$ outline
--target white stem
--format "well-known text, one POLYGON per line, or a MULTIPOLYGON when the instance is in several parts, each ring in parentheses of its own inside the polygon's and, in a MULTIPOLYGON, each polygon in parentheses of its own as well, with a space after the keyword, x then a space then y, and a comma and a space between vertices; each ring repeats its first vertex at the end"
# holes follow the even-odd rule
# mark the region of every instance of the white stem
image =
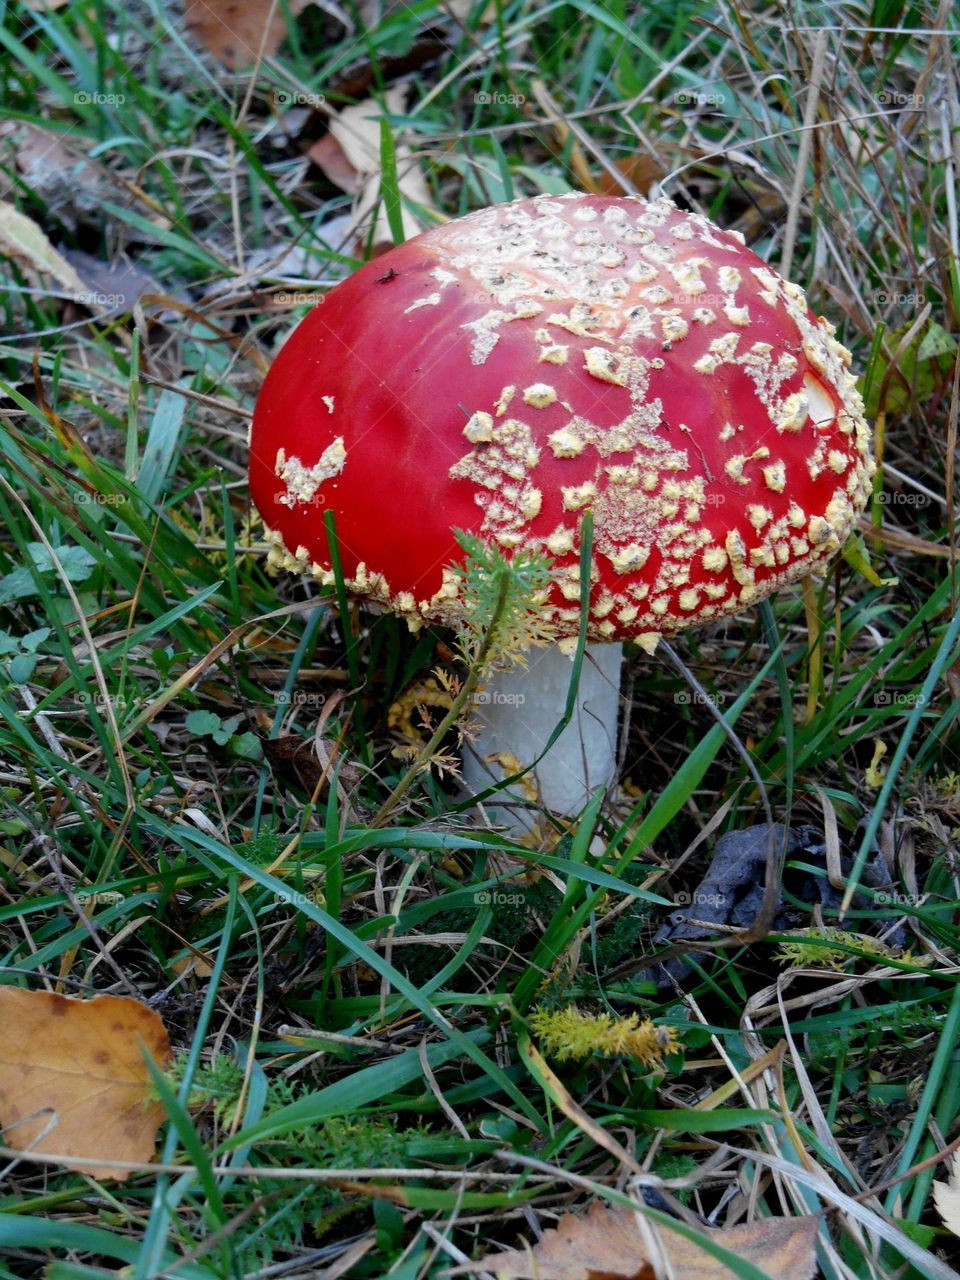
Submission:
MULTIPOLYGON (((554 646, 530 651, 526 668, 517 666, 490 676, 482 693, 475 694, 469 720, 481 726, 478 737, 464 745, 464 780, 475 794, 505 777, 505 766, 496 757, 511 756, 527 767, 541 752, 563 714, 572 673, 572 662, 554 646)), ((586 649, 573 719, 532 774, 542 806, 554 812, 569 815, 579 813, 597 786, 610 786, 616 777, 619 698, 622 644, 591 644, 586 649)), ((516 833, 533 827, 536 814, 519 808, 508 811, 498 804, 490 813, 495 822, 506 822, 516 833)), ((513 793, 523 795, 519 784, 514 784, 513 793)))

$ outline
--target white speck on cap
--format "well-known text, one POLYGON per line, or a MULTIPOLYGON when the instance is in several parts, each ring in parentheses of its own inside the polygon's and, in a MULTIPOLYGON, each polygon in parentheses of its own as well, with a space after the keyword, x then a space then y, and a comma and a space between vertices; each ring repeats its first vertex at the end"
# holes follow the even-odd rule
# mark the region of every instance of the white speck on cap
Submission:
POLYGON ((286 485, 287 493, 279 499, 281 504, 292 508, 299 503, 310 503, 322 483, 340 474, 345 464, 347 455, 342 437, 337 437, 323 452, 318 462, 307 468, 298 457, 287 458, 284 449, 278 450, 275 464, 274 473, 286 485))
POLYGON ((587 506, 596 498, 597 492, 596 484, 592 481, 586 481, 577 486, 562 486, 563 506, 570 511, 579 510, 587 506))
POLYGON ((463 428, 463 434, 472 443, 492 442, 494 421, 491 415, 482 411, 477 411, 470 418, 463 428))
POLYGON ((526 404, 536 408, 546 408, 557 401, 557 393, 554 387, 545 383, 536 383, 526 388, 523 393, 523 399, 526 404))
POLYGON ((573 458, 582 453, 585 447, 585 441, 569 424, 552 432, 547 439, 548 444, 556 457, 573 458))

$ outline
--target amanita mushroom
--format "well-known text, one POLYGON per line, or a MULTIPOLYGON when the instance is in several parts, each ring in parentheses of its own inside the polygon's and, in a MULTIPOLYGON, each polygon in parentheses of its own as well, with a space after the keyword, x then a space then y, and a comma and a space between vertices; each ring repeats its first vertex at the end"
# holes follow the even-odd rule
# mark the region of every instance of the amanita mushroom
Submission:
POLYGON ((333 581, 322 513, 333 509, 348 589, 409 619, 456 625, 459 604, 454 566, 463 558, 454 531, 468 530, 512 553, 528 547, 552 556, 554 584, 546 608, 560 638, 559 649, 530 653, 527 668, 497 679, 474 715, 484 729, 465 765, 468 783, 484 787, 493 777, 483 758, 507 750, 524 765, 535 759, 562 712, 580 615, 579 549, 583 513, 594 513, 588 656, 575 720, 536 769, 543 803, 558 812, 577 813, 590 789, 614 779, 621 642, 632 640, 652 649, 658 639, 743 609, 816 567, 838 550, 868 496, 873 469, 868 429, 846 351, 828 321, 811 313, 801 287, 783 280, 732 233, 669 202, 575 194, 517 201, 482 210, 420 235, 365 266, 315 305, 285 343, 264 383, 254 417, 250 456, 251 492, 276 544, 272 563, 333 581))

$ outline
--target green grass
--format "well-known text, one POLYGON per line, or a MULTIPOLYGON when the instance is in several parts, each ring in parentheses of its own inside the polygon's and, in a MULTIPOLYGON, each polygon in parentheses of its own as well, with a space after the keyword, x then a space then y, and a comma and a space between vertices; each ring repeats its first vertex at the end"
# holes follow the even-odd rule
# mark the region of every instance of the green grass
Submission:
MULTIPOLYGON (((956 203, 960 34, 949 7, 899 3, 751 7, 502 0, 449 12, 424 1, 375 19, 351 8, 352 34, 327 10, 306 10, 277 57, 254 73, 219 69, 164 5, 71 0, 54 11, 0 10, 3 194, 62 247, 106 259, 124 249, 165 291, 135 317, 68 310, 13 259, 0 263, 0 969, 9 984, 138 995, 163 1015, 179 1058, 158 1089, 170 1116, 152 1168, 117 1186, 47 1165, 21 1163, 0 1186, 0 1276, 180 1275, 195 1279, 326 1267, 357 1246, 349 1276, 425 1277, 528 1233, 530 1208, 546 1224, 574 1193, 618 1198, 623 1167, 564 1111, 529 1052, 527 1015, 539 1006, 637 1013, 676 1028, 683 1047, 655 1074, 615 1061, 550 1063, 583 1111, 656 1175, 688 1181, 663 1192, 723 1226, 735 1188, 757 1191, 749 1215, 822 1210, 821 1273, 829 1278, 948 1275, 960 1252, 932 1206, 937 1151, 960 1136, 957 849, 960 836, 960 587, 955 560, 956 363, 960 313, 956 203), (407 774, 387 712, 450 651, 450 635, 407 630, 289 576, 272 577, 245 486, 246 425, 275 348, 316 295, 357 261, 323 227, 351 203, 305 163, 278 92, 342 102, 337 79, 366 67, 376 94, 427 28, 443 30, 438 53, 414 71, 407 109, 382 132, 383 194, 393 235, 401 234, 401 136, 423 163, 435 207, 448 216, 516 196, 597 184, 637 157, 656 157, 639 180, 744 231, 755 250, 799 280, 851 349, 877 429, 881 466, 864 530, 804 603, 799 591, 676 643, 724 725, 665 658, 634 654, 629 671, 634 712, 622 793, 596 799, 551 848, 523 849, 479 826, 440 773, 407 774), (682 990, 656 990, 642 977, 671 904, 701 880, 717 835, 763 821, 763 800, 729 735, 747 749, 777 820, 834 831, 862 888, 849 941, 838 945, 792 888, 791 932, 696 952, 682 990), (313 733, 320 719, 336 782, 314 795, 264 740, 313 733), (65 150, 51 174, 17 161, 24 126, 44 128, 65 150), (878 893, 862 877, 877 842, 896 889, 878 893), (734 1080, 786 1038, 782 1072, 734 1080), (302 271, 262 266, 297 243, 302 271), (820 84, 811 131, 802 129, 810 83, 820 84), (709 1110, 689 1107, 735 1081, 709 1110)), ((784 869, 789 887, 828 876, 823 864, 797 856, 784 869)))

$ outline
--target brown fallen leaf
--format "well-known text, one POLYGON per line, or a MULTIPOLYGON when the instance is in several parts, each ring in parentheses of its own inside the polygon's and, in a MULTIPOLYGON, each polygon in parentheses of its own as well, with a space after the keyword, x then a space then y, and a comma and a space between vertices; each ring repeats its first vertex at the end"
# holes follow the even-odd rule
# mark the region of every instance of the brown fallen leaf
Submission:
POLYGON ((179 976, 189 972, 201 980, 209 979, 213 975, 214 967, 213 960, 204 958, 204 953, 195 950, 190 954, 184 955, 170 962, 170 969, 179 976))
MULTIPOLYGON (((481 1270, 491 1271, 501 1280, 647 1280, 655 1275, 634 1211, 594 1201, 585 1217, 564 1213, 556 1228, 547 1229, 538 1245, 526 1250, 490 1254, 476 1262, 450 1269, 449 1276, 481 1270)), ((815 1246, 820 1220, 815 1214, 797 1218, 770 1217, 724 1230, 705 1231, 712 1241, 759 1267, 775 1280, 812 1280, 817 1270, 815 1246)), ((735 1273, 693 1243, 667 1228, 658 1231, 661 1248, 669 1262, 674 1280, 735 1280, 735 1273)))
MULTIPOLYGON (((325 789, 331 770, 323 765, 317 755, 314 741, 297 735, 285 735, 277 738, 260 737, 261 745, 265 756, 275 772, 284 782, 297 784, 309 794, 319 794, 325 789)), ((336 759, 335 743, 331 740, 325 744, 336 759)))
MULTIPOLYGON (((354 213, 355 226, 365 229, 380 196, 380 118, 383 114, 398 115, 405 111, 405 85, 397 84, 386 91, 382 107, 372 98, 329 114, 328 133, 311 146, 307 153, 333 184, 357 197, 354 213)), ((405 236, 410 239, 424 229, 407 204, 431 208, 431 197, 424 175, 410 149, 401 141, 396 141, 395 148, 398 188, 403 201, 401 208, 405 236)), ((373 235, 373 252, 392 247, 393 241, 385 209, 380 207, 373 235)))
POLYGON ((54 247, 44 232, 33 220, 5 201, 0 201, 0 254, 10 257, 33 274, 52 278, 65 291, 73 295, 84 295, 86 286, 74 269, 54 247))
POLYGON ((614 159, 614 166, 626 181, 620 181, 608 170, 599 175, 596 186, 602 195, 625 195, 632 189, 645 196, 675 169, 683 170, 685 184, 705 205, 719 191, 722 179, 736 178, 724 199, 724 225, 742 232, 748 243, 757 238, 782 214, 784 203, 782 194, 762 182, 759 173, 742 172, 742 166, 720 164, 712 155, 694 146, 668 156, 641 152, 614 159))
POLYGON ((150 1100, 150 1077, 140 1043, 161 1068, 168 1067, 171 1055, 167 1032, 159 1016, 136 999, 106 995, 87 1000, 2 985, 0 989, 0 1126, 5 1144, 13 1148, 72 1157, 80 1162, 72 1167, 95 1177, 125 1180, 130 1172, 102 1166, 104 1159, 147 1163, 153 1156, 157 1132, 166 1115, 160 1102, 150 1100))
MULTIPOLYGON (((33 275, 45 279, 51 277, 74 302, 99 315, 109 315, 130 311, 140 296, 146 293, 163 294, 164 287, 146 271, 125 259, 108 264, 81 251, 66 249, 62 252, 54 247, 38 224, 11 205, 0 200, 0 253, 5 253, 33 275)), ((18 165, 26 153, 32 160, 40 153, 48 170, 60 162, 60 151, 54 142, 52 150, 42 153, 21 151, 18 155, 18 165)), ((31 143, 40 131, 29 136, 31 143)), ((40 185, 38 171, 36 186, 40 185)))
POLYGON ((323 173, 328 180, 343 191, 352 195, 358 194, 361 188, 361 176, 332 132, 328 131, 310 146, 307 153, 310 159, 323 173))
POLYGON ((57 132, 26 122, 9 120, 0 123, 0 137, 4 142, 5 150, 9 149, 17 168, 31 186, 35 184, 43 188, 50 172, 57 169, 62 171, 77 167, 77 162, 57 132))
POLYGON ((615 159, 614 166, 627 179, 626 183, 618 182, 607 170, 600 174, 596 185, 600 193, 606 195, 626 195, 631 188, 645 195, 655 183, 659 183, 667 174, 669 166, 660 156, 647 153, 635 153, 615 159))
POLYGON ((125 257, 111 262, 105 262, 79 250, 65 250, 63 255, 76 270, 85 283, 86 291, 81 300, 92 309, 114 313, 129 313, 143 294, 160 294, 165 292, 164 286, 142 267, 125 257))
MULTIPOLYGON (((124 204, 128 199, 121 180, 99 160, 90 158, 81 139, 77 137, 68 138, 54 125, 38 125, 27 121, 10 119, 0 122, 0 184, 4 181, 8 172, 17 171, 45 211, 44 226, 61 225, 68 233, 75 234, 80 226, 102 225, 104 201, 124 204)), ((7 192, 14 190, 14 184, 10 182, 7 192)))
POLYGON ((936 1207, 945 1226, 955 1235, 960 1236, 960 1158, 955 1152, 949 1165, 949 1178, 947 1182, 937 1180, 933 1184, 933 1196, 936 1207))
MULTIPOLYGON (((276 53, 286 34, 286 24, 282 6, 269 0, 188 0, 185 11, 185 22, 190 33, 214 58, 233 70, 253 64, 258 56, 271 57, 276 53)), ((312 0, 289 0, 289 12, 294 19, 312 0)))

